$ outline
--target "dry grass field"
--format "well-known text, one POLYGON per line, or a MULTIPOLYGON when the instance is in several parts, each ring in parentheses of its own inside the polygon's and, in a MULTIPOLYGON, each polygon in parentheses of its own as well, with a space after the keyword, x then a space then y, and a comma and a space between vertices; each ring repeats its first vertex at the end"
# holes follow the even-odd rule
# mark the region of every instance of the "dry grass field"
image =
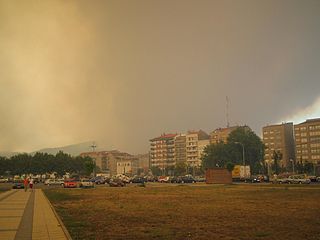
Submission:
POLYGON ((182 185, 160 184, 148 184, 145 188, 132 185, 124 188, 101 187, 93 189, 48 189, 44 191, 61 217, 74 240, 79 239, 134 239, 138 240, 161 239, 175 239, 180 240, 197 239, 201 240, 222 239, 288 239, 292 240, 299 239, 320 239, 320 185, 297 186, 246 184, 240 185, 203 185, 199 184, 182 185))

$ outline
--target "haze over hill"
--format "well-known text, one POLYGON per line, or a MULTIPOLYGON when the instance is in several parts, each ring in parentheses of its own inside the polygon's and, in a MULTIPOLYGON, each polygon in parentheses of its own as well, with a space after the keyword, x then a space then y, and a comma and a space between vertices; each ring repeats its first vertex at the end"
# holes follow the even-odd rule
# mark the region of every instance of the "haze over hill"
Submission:
MULTIPOLYGON (((77 156, 81 153, 83 152, 87 152, 92 151, 92 149, 93 141, 87 141, 89 142, 84 142, 82 143, 64 146, 60 147, 46 148, 31 152, 28 154, 34 154, 37 152, 52 154, 54 155, 60 151, 62 151, 73 156, 77 156)), ((11 156, 19 154, 19 152, 0 152, 0 156, 11 157, 11 156)), ((109 150, 113 150, 111 149, 96 145, 95 151, 109 150)))

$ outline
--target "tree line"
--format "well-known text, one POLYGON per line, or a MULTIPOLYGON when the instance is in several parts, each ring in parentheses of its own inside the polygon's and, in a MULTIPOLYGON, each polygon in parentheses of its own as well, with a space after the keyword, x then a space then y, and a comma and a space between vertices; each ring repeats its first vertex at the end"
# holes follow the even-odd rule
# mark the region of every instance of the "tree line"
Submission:
POLYGON ((9 158, 4 157, 0 157, 0 175, 15 175, 32 174, 36 175, 41 174, 52 173, 56 172, 60 176, 64 175, 66 172, 75 174, 84 175, 90 175, 93 171, 94 167, 94 163, 91 157, 84 157, 78 156, 74 157, 61 151, 54 155, 46 153, 42 153, 38 152, 33 155, 27 154, 26 153, 15 155, 9 158))

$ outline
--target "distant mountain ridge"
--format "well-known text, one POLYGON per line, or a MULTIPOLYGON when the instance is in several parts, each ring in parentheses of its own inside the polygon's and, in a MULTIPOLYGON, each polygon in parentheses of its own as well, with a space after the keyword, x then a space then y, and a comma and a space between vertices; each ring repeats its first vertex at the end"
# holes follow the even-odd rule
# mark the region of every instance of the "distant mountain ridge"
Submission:
MULTIPOLYGON (((81 154, 79 153, 92 151, 91 145, 93 144, 93 141, 89 141, 87 142, 86 142, 70 145, 65 146, 61 147, 49 148, 45 148, 35 151, 29 153, 27 153, 32 155, 36 153, 36 152, 52 154, 54 155, 60 151, 62 151, 73 156, 77 156, 81 154)), ((22 153, 23 152, 14 152, 2 151, 4 152, 0 152, 0 156, 9 157, 22 153)), ((95 150, 99 151, 99 147, 98 146, 95 150)))
POLYGON ((29 154, 34 154, 37 152, 52 154, 54 155, 60 151, 62 151, 73 156, 77 156, 81 154, 79 153, 91 151, 93 149, 90 147, 93 143, 92 141, 90 142, 85 142, 77 144, 69 145, 61 147, 51 148, 46 148, 38 150, 31 153, 29 154))

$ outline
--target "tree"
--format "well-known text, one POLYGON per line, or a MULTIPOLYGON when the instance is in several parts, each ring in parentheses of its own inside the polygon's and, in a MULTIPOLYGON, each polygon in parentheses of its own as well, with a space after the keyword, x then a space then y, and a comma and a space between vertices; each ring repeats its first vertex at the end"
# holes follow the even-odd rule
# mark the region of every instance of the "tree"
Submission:
POLYGON ((230 133, 227 141, 230 146, 231 155, 236 159, 230 160, 236 164, 242 163, 244 160, 246 165, 250 165, 251 171, 254 173, 259 173, 264 168, 262 163, 264 156, 264 145, 259 137, 248 127, 244 126, 245 127, 239 127, 230 133), (244 149, 244 154, 245 160, 243 159, 242 152, 244 149))
POLYGON ((274 151, 273 153, 273 157, 272 157, 274 161, 273 166, 273 171, 276 173, 274 174, 279 174, 279 162, 282 158, 282 155, 280 151, 274 151))
POLYGON ((229 146, 223 143, 224 142, 218 142, 220 143, 208 145, 204 150, 202 157, 202 164, 205 169, 210 168, 221 167, 225 167, 225 164, 230 161, 230 153, 228 150, 229 146))
POLYGON ((250 165, 251 171, 254 173, 259 173, 263 168, 262 164, 262 160, 264 155, 264 145, 260 139, 250 128, 246 127, 239 127, 230 133, 226 143, 220 142, 216 144, 212 144, 206 147, 202 159, 202 164, 204 168, 223 167, 227 167, 227 163, 238 164, 243 164, 244 161, 246 165, 250 165))
POLYGON ((178 162, 175 167, 175 175, 177 176, 181 176, 186 174, 186 170, 187 166, 185 162, 178 162))
POLYGON ((226 165, 227 170, 230 172, 232 172, 234 168, 235 165, 231 162, 228 162, 226 165))
POLYGON ((155 166, 152 166, 151 169, 153 175, 157 176, 161 176, 162 175, 162 171, 159 167, 155 166))

